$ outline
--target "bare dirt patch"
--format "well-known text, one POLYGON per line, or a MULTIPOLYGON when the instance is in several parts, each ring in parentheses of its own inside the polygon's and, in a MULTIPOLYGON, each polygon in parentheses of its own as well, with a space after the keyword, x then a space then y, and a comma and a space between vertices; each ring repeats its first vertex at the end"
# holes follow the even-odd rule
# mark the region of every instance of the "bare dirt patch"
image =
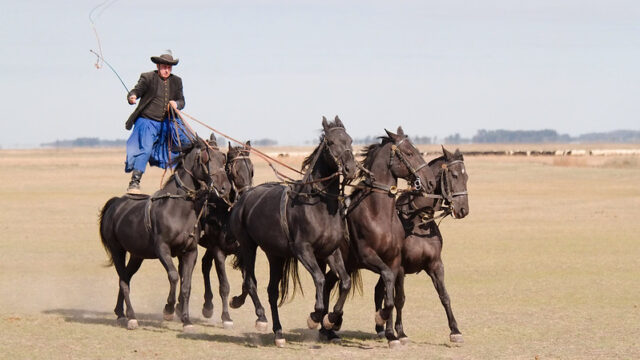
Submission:
MULTIPOLYGON (((106 257, 98 238, 97 213, 109 197, 122 194, 129 179, 123 172, 124 149, 76 149, 72 150, 0 151, 0 292, 0 352, 3 358, 55 359, 78 358, 132 359, 169 358, 209 359, 222 358, 296 359, 303 357, 336 359, 384 357, 395 358, 543 359, 640 358, 637 340, 640 336, 640 269, 638 265, 640 222, 640 169, 633 164, 618 166, 552 166, 548 159, 525 157, 466 157, 465 161, 469 175, 470 215, 461 221, 448 218, 440 224, 445 243, 443 255, 446 268, 446 281, 454 312, 466 342, 461 348, 449 345, 445 314, 431 282, 424 273, 406 277, 407 301, 404 314, 405 329, 413 341, 402 349, 392 351, 373 335, 373 288, 378 277, 364 271, 364 296, 357 295, 346 303, 342 346, 317 342, 317 333, 306 329, 306 317, 313 307, 312 280, 301 267, 305 296, 298 296, 280 309, 288 347, 276 350, 271 333, 261 334, 254 329, 255 317, 251 303, 231 312, 235 327, 229 331, 222 328, 217 294, 213 321, 200 316, 203 295, 202 276, 196 266, 190 310, 196 324, 196 334, 182 334, 181 323, 162 321, 161 311, 169 289, 166 274, 158 261, 146 261, 132 282, 132 300, 139 315, 140 328, 132 332, 118 326, 112 311, 118 293, 115 269, 103 267, 106 257)), ((258 289, 263 303, 267 304, 266 289, 268 270, 264 256, 258 257, 258 289)), ((152 168, 143 179, 142 189, 150 192, 158 188, 163 172, 152 168)), ((256 183, 276 180, 267 164, 256 158, 256 183)), ((229 269, 232 294, 239 293, 241 281, 238 271, 229 269)), ((307 148, 303 148, 299 154, 282 159, 298 169, 307 148)))

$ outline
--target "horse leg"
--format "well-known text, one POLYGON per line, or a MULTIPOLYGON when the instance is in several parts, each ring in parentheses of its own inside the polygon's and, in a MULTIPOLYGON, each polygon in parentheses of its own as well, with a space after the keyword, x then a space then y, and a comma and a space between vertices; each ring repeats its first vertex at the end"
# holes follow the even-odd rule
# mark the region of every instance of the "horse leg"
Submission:
POLYGON ((139 268, 142 262, 142 258, 131 257, 127 265, 125 266, 126 251, 123 248, 118 251, 112 251, 112 258, 117 272, 119 276, 119 292, 116 307, 114 310, 120 323, 125 319, 122 300, 126 303, 127 311, 126 309, 127 328, 131 330, 138 328, 138 323, 130 299, 130 281, 131 277, 139 268))
POLYGON ((179 279, 179 275, 173 263, 170 250, 168 245, 157 240, 156 250, 156 254, 167 272, 170 285, 170 289, 166 304, 163 311, 163 318, 168 321, 172 320, 175 309, 176 299, 176 289, 179 279))
POLYGON ((180 314, 183 325, 183 330, 187 332, 191 330, 193 327, 189 317, 189 303, 193 270, 197 260, 197 246, 195 249, 187 252, 181 256, 180 267, 180 276, 181 280, 180 285, 180 294, 178 306, 180 310, 180 314))
POLYGON ((380 275, 383 280, 385 293, 384 300, 384 307, 375 314, 375 320, 377 325, 383 325, 386 323, 385 335, 389 343, 389 347, 393 348, 400 344, 393 331, 392 323, 388 321, 392 318, 392 313, 394 306, 394 290, 396 278, 400 267, 400 257, 394 260, 392 268, 386 265, 375 252, 371 251, 370 252, 366 252, 362 258, 362 264, 380 275))
POLYGON ((257 318, 255 326, 258 331, 266 331, 267 327, 267 320, 265 314, 264 308, 261 303, 257 294, 257 281, 255 277, 255 264, 257 247, 253 242, 243 241, 239 251, 242 253, 242 274, 243 278, 242 293, 239 297, 234 297, 231 304, 232 309, 237 303, 241 303, 237 307, 241 306, 248 294, 250 296, 253 302, 257 318), (237 298, 241 298, 243 300, 236 302, 237 298))
POLYGON ((376 313, 375 320, 376 318, 376 324, 380 325, 384 325, 386 321, 391 315, 394 305, 394 287, 397 271, 393 271, 388 265, 384 263, 376 253, 371 250, 362 255, 362 263, 365 267, 379 274, 383 280, 385 293, 384 300, 384 307, 376 313))
POLYGON ((211 318, 213 314, 213 305, 212 301, 213 297, 210 280, 210 273, 214 256, 213 250, 207 248, 203 256, 201 261, 201 265, 204 282, 205 291, 204 296, 204 302, 202 310, 202 313, 205 318, 211 318))
MULTIPOLYGON (((345 267, 340 250, 338 248, 327 260, 330 267, 333 270, 332 273, 337 273, 337 275, 340 280, 339 297, 334 307, 333 312, 326 315, 323 320, 323 325, 328 329, 334 328, 338 330, 342 324, 343 310, 344 304, 351 288, 351 279, 345 267)), ((328 312, 329 295, 325 293, 325 308, 328 312)), ((331 289, 327 283, 325 283, 325 289, 331 289)))
POLYGON ((126 319, 124 311, 124 293, 122 288, 120 285, 120 280, 126 276, 126 271, 123 271, 120 269, 125 268, 126 252, 122 249, 115 250, 110 248, 111 257, 115 268, 118 275, 118 294, 115 309, 114 307, 114 312, 117 316, 118 322, 120 322, 126 319))
POLYGON ((407 344, 410 340, 403 330, 402 315, 402 310, 405 303, 404 280, 405 275, 403 269, 401 269, 398 274, 396 278, 395 295, 395 299, 396 317, 395 330, 399 339, 402 344, 407 344))
POLYGON ((213 249, 215 257, 214 258, 215 262, 216 270, 219 282, 219 293, 221 298, 222 304, 222 310, 221 319, 223 323, 223 328, 233 328, 233 321, 230 316, 229 311, 228 303, 228 299, 230 291, 230 287, 227 276, 226 271, 225 264, 226 256, 220 248, 217 247, 213 249))
MULTIPOLYGON (((327 341, 334 343, 340 343, 341 341, 340 337, 336 333, 342 325, 342 316, 333 324, 331 328, 328 328, 329 324, 325 324, 326 317, 324 317, 319 332, 321 339, 327 341)), ((325 309, 329 308, 330 295, 333 288, 338 281, 338 277, 334 271, 330 271, 325 274, 324 299, 325 309)))
MULTIPOLYGON (((382 309, 382 305, 385 293, 384 284, 384 279, 380 276, 378 281, 375 287, 374 294, 374 298, 375 312, 378 313, 382 309)), ((375 330, 378 337, 381 338, 385 336, 385 327, 382 325, 375 324, 375 330)))
POLYGON ((440 261, 434 261, 427 270, 428 275, 430 276, 446 313, 451 333, 450 334, 450 341, 456 343, 463 343, 464 341, 463 337, 457 326, 457 323, 452 312, 449 295, 446 290, 444 282, 444 264, 440 261))
POLYGON ((268 256, 270 272, 270 277, 267 289, 269 302, 271 310, 273 324, 272 328, 275 335, 275 345, 278 347, 283 347, 286 342, 282 332, 282 327, 279 318, 278 304, 279 292, 279 285, 283 275, 284 259, 276 257, 268 256))
POLYGON ((314 308, 314 312, 310 313, 309 317, 307 320, 307 324, 310 329, 316 328, 322 320, 324 313, 324 295, 323 297, 325 279, 325 275, 320 268, 313 253, 310 243, 306 242, 300 242, 300 245, 296 244, 296 253, 298 254, 297 258, 312 276, 316 289, 316 300, 314 308))

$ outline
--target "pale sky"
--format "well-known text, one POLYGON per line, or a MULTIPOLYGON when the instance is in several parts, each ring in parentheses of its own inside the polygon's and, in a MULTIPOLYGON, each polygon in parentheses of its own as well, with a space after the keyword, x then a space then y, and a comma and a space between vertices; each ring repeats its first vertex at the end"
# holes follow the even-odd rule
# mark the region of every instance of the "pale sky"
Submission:
MULTIPOLYGON (((172 71, 183 79, 187 113, 240 140, 271 138, 282 144, 298 144, 318 138, 322 116, 340 116, 353 138, 384 134, 384 128, 395 130, 400 124, 409 135, 442 137, 456 133, 469 138, 480 129, 538 130, 551 129, 572 135, 621 129, 640 130, 640 1, 611 0, 603 1, 552 0, 533 1, 497 0, 471 1, 311 1, 275 0, 271 1, 107 0, 108 8, 93 13, 104 56, 131 89, 141 73, 155 69, 149 58, 170 48, 181 61, 172 71)), ((0 96, 4 105, 0 143, 1 148, 36 147, 41 143, 80 137, 97 137, 110 140, 128 138, 124 123, 134 108, 126 103, 124 87, 107 66, 97 71, 91 49, 99 49, 89 19, 89 12, 104 0, 0 1, 0 96)), ((209 130, 194 126, 201 136, 208 136, 209 130)))

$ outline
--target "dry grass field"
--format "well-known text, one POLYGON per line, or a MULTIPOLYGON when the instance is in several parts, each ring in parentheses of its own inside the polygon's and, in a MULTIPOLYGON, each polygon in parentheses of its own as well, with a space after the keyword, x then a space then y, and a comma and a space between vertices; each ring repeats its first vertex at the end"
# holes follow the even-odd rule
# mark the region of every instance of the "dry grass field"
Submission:
MULTIPOLYGON (((117 291, 116 270, 104 266, 107 258, 99 240, 97 216, 106 199, 123 193, 129 178, 123 173, 124 149, 74 149, 62 150, 0 151, 0 359, 289 359, 308 358, 341 359, 385 358, 415 359, 640 359, 640 160, 636 157, 601 158, 517 157, 467 157, 465 161, 469 175, 470 216, 459 220, 447 218, 440 225, 445 244, 446 282, 458 323, 466 342, 461 346, 450 346, 445 313, 426 273, 408 276, 406 283, 405 329, 413 342, 395 351, 373 336, 373 287, 377 279, 372 273, 364 272, 364 294, 351 298, 346 304, 341 346, 317 342, 317 332, 306 329, 306 318, 313 306, 313 289, 310 276, 301 267, 304 295, 281 307, 281 317, 288 343, 285 349, 274 348, 271 333, 257 333, 252 303, 231 312, 235 328, 225 331, 220 324, 220 302, 214 281, 214 320, 203 319, 201 312, 203 289, 199 261, 195 270, 190 310, 197 329, 193 334, 183 334, 181 323, 162 321, 161 313, 168 291, 167 275, 158 261, 146 261, 132 282, 132 299, 141 327, 133 332, 117 326, 113 312, 117 291)), ((142 189, 150 193, 159 187, 163 173, 154 167, 143 178, 142 189)), ((259 258, 258 284, 262 302, 266 305, 267 269, 263 256, 259 258)), ((276 180, 268 166, 256 157, 256 183, 276 180)), ((237 271, 229 270, 233 295, 239 292, 241 279, 237 271)), ((282 159, 298 168, 302 157, 293 155, 282 159)), ((270 149, 273 153, 293 151, 289 149, 270 149)), ((305 153, 310 147, 294 150, 305 153)))

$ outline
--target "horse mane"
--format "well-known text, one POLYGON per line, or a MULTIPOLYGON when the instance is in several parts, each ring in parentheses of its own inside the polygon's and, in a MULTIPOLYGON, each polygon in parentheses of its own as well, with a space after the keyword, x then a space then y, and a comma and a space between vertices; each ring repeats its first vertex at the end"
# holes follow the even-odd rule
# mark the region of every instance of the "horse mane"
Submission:
MULTIPOLYGON (((380 143, 374 143, 369 145, 362 149, 359 155, 365 158, 359 162, 365 169, 370 169, 377 153, 382 147, 388 143, 394 141, 390 137, 386 136, 381 136, 377 138, 380 139, 380 143)), ((359 170, 358 177, 367 177, 367 174, 363 170, 359 170)))
MULTIPOLYGON (((167 167, 170 168, 175 165, 177 169, 182 167, 183 163, 182 161, 187 155, 192 150, 196 147, 202 148, 207 145, 204 145, 204 140, 197 138, 197 140, 181 147, 176 146, 169 149, 170 152, 176 151, 180 153, 179 155, 174 158, 172 158, 167 167)), ((164 182, 163 186, 172 181, 175 176, 175 170, 168 179, 164 182)))
MULTIPOLYGON (((319 143, 311 154, 304 159, 302 163, 301 170, 304 171, 310 166, 317 153, 321 148, 322 143, 325 137, 325 132, 327 131, 323 131, 322 135, 319 138, 319 143)), ((343 128, 342 126, 338 125, 337 125, 335 121, 328 124, 328 129, 337 128, 343 128)))
MULTIPOLYGON (((452 154, 452 158, 447 160, 451 161, 456 160, 464 161, 463 154, 463 153, 457 150, 453 153, 450 154, 452 154)), ((447 161, 445 155, 442 155, 429 161, 427 165, 431 167, 434 164, 439 161, 447 161)))
POLYGON ((446 161, 445 157, 446 156, 442 155, 438 157, 433 159, 428 162, 428 166, 431 167, 438 162, 442 161, 446 161))

